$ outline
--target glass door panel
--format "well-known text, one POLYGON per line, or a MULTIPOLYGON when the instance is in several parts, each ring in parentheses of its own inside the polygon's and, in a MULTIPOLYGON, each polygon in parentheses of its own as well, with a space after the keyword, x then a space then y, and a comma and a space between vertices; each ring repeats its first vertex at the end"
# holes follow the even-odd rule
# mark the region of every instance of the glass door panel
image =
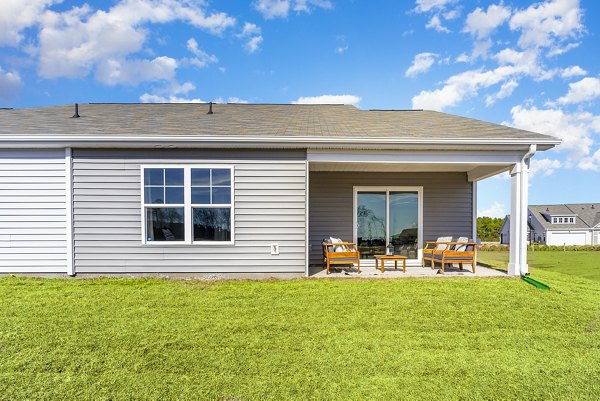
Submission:
POLYGON ((357 246, 362 259, 374 259, 374 255, 379 254, 385 254, 386 243, 386 222, 387 218, 386 213, 386 192, 358 192, 356 201, 357 209, 357 246))
POLYGON ((389 240, 394 249, 394 254, 406 256, 410 259, 417 259, 418 247, 418 192, 399 192, 389 191, 389 240))

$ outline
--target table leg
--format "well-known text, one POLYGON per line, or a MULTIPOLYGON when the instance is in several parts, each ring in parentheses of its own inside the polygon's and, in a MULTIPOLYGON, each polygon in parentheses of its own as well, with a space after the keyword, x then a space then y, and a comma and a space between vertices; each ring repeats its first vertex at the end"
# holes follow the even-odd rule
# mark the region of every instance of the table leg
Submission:
POLYGON ((383 273, 385 270, 384 264, 384 260, 382 257, 381 262, 381 272, 383 273))
POLYGON ((397 270, 397 259, 394 260, 395 265, 394 269, 397 270))
POLYGON ((378 265, 378 259, 376 256, 375 260, 376 270, 379 268, 378 265))
POLYGON ((403 273, 406 273, 406 259, 403 259, 403 273))

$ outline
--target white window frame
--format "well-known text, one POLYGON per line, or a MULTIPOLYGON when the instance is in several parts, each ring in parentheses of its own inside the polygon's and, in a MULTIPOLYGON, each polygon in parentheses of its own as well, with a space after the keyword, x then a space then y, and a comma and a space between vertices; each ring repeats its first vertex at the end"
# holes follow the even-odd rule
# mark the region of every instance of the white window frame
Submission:
POLYGON ((143 245, 154 246, 179 246, 183 245, 187 246, 198 245, 225 246, 235 245, 235 204, 234 197, 235 191, 234 186, 235 166, 228 164, 145 164, 140 166, 141 213, 141 240, 143 245), (145 194, 144 181, 145 179, 144 170, 153 168, 164 169, 183 169, 184 173, 184 204, 149 204, 145 203, 145 194), (231 204, 191 204, 192 195, 191 174, 191 169, 230 169, 230 175, 231 204), (184 231, 185 229, 184 241, 147 241, 146 212, 146 208, 180 208, 184 207, 184 231), (230 225, 231 237, 230 241, 193 241, 193 208, 230 208, 230 225))
MULTIPOLYGON (((353 242, 357 243, 358 228, 357 207, 357 196, 358 192, 366 192, 370 191, 386 193, 386 248, 389 242, 389 196, 389 192, 417 192, 418 198, 418 221, 417 250, 417 259, 407 259, 407 261, 411 261, 421 263, 422 259, 423 239, 423 186, 353 186, 353 242)), ((374 264, 374 259, 361 259, 361 264, 369 265, 374 264)))
POLYGON ((576 217, 574 216, 552 216, 552 224, 575 224, 576 222, 576 217))

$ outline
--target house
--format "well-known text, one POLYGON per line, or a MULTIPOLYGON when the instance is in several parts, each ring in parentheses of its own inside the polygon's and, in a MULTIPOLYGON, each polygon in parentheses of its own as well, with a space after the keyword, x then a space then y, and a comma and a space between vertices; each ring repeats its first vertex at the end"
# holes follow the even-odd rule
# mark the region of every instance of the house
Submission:
MULTIPOLYGON (((528 207, 528 221, 530 230, 527 241, 557 246, 570 245, 600 245, 600 203, 591 203, 587 204, 534 205, 528 207)), ((510 219, 507 215, 501 229, 501 243, 510 244, 510 219)))
POLYGON ((556 138, 481 121, 433 111, 362 110, 343 105, 191 104, 88 104, 0 110, 0 272, 88 274, 177 272, 270 275, 307 275, 309 264, 321 264, 321 239, 333 236, 357 242, 367 264, 390 243, 410 257, 409 264, 419 265, 423 243, 444 235, 475 237, 477 181, 508 170, 512 177, 512 215, 518 217, 511 229, 512 243, 509 270, 512 275, 527 273, 525 232, 529 161, 535 152, 549 149, 560 143, 556 138))

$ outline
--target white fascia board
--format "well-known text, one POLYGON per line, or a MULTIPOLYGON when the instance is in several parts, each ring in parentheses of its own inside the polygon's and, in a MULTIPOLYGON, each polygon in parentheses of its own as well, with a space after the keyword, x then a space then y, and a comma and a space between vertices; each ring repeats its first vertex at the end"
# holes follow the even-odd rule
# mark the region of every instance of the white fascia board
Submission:
POLYGON ((329 146, 340 147, 379 148, 383 147, 406 146, 439 147, 437 148, 454 147, 458 149, 465 146, 479 148, 488 146, 495 147, 505 146, 509 148, 519 149, 532 144, 537 144, 548 149, 560 144, 561 140, 505 139, 489 139, 475 138, 453 139, 401 138, 377 137, 312 137, 308 136, 296 137, 233 136, 229 135, 223 136, 169 135, 170 136, 157 135, 139 136, 105 134, 101 135, 9 135, 0 137, 0 147, 42 147, 46 148, 54 146, 67 147, 148 147, 164 145, 169 146, 186 146, 211 145, 222 146, 226 144, 230 146, 250 147, 254 146, 263 147, 295 147, 316 148, 329 146))
POLYGON ((474 164, 479 165, 483 164, 503 166, 519 162, 523 154, 522 152, 492 151, 479 152, 459 151, 438 151, 422 152, 388 151, 384 150, 376 151, 329 151, 313 150, 309 149, 307 152, 307 159, 311 162, 329 162, 350 163, 354 162, 377 163, 416 163, 439 164, 474 164))

